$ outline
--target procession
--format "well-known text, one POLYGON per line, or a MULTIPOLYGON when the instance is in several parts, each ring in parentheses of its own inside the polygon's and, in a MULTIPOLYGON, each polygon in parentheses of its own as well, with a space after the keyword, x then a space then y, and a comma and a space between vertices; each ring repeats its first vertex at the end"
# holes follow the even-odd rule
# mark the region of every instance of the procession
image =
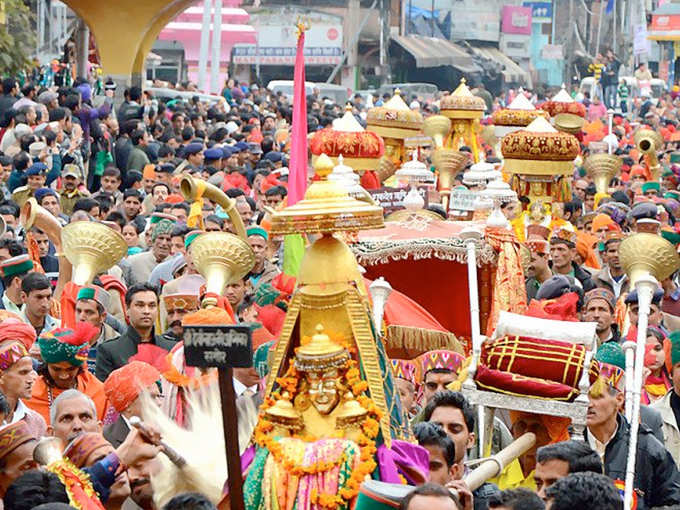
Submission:
POLYGON ((463 13, 441 2, 308 0, 295 4, 234 0, 114 2, 0 0, 0 77, 0 510, 388 510, 679 509, 680 505, 680 137, 680 58, 676 58, 680 1, 480 2, 463 13), (36 32, 28 47, 19 26, 36 32), (497 19, 494 32, 479 19, 497 19), (512 41, 528 49, 513 54, 512 41))

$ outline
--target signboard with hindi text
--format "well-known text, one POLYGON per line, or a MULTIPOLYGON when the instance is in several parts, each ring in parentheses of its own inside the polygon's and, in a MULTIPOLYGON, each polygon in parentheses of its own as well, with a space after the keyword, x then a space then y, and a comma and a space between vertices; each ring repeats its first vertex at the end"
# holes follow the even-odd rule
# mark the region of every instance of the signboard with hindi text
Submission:
POLYGON ((475 211, 475 201, 477 194, 474 192, 467 189, 453 189, 450 195, 449 208, 450 210, 465 211, 475 211))
MULTIPOLYGON (((399 210, 405 209, 403 203, 404 199, 409 192, 409 188, 401 188, 384 187, 380 188, 367 190, 377 205, 383 208, 384 216, 399 210)), ((424 208, 428 207, 428 194, 426 188, 418 188, 418 192, 425 201, 424 208)))
POLYGON ((247 368, 252 366, 252 335, 250 326, 232 325, 192 325, 184 327, 183 339, 184 343, 184 353, 187 365, 202 368, 216 367, 221 368, 233 367, 238 368, 247 368))

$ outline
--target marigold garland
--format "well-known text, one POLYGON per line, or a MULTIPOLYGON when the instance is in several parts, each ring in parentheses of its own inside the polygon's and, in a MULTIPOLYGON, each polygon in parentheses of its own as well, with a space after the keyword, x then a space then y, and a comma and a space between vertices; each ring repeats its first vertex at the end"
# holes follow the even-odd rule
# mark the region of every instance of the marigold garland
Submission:
MULTIPOLYGON (((377 450, 375 440, 379 432, 379 422, 382 416, 382 412, 369 397, 363 394, 368 388, 366 382, 362 381, 356 360, 349 360, 345 366, 347 381, 358 401, 367 411, 366 418, 359 424, 359 436, 357 440, 360 451, 360 463, 352 472, 344 487, 339 490, 337 494, 323 493, 313 490, 310 495, 311 503, 330 509, 346 505, 358 495, 361 484, 367 476, 371 475, 377 466, 374 456, 377 450)), ((257 445, 267 449, 277 463, 284 468, 289 475, 299 477, 324 473, 348 460, 344 451, 334 460, 317 462, 309 466, 301 466, 286 456, 280 443, 269 435, 275 426, 265 416, 264 411, 273 406, 283 392, 288 392, 291 399, 297 394, 299 377, 295 368, 291 362, 285 375, 277 379, 280 389, 264 401, 254 433, 254 439, 257 445)), ((307 442, 314 442, 320 439, 309 435, 299 436, 295 435, 291 437, 307 442)))

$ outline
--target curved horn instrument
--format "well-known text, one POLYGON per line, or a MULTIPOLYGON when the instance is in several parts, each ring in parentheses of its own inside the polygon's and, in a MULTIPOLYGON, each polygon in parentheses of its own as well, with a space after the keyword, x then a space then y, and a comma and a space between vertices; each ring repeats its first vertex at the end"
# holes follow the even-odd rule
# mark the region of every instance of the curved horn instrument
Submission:
POLYGON ((635 132, 634 139, 636 146, 640 151, 648 156, 649 166, 653 181, 660 181, 660 173, 661 167, 657 155, 657 151, 661 150, 664 142, 660 135, 656 131, 649 129, 640 129, 635 132))
POLYGON ((62 227, 56 218, 48 211, 38 204, 35 198, 31 197, 23 204, 20 210, 20 223, 26 232, 29 232, 34 226, 45 233, 54 246, 58 255, 62 250, 62 244, 61 237, 62 227))
POLYGON ((185 199, 189 201, 195 201, 204 197, 220 205, 231 221, 237 236, 244 240, 247 240, 246 230, 242 219, 236 208, 236 202, 215 186, 207 182, 186 174, 181 177, 180 184, 180 190, 185 199))

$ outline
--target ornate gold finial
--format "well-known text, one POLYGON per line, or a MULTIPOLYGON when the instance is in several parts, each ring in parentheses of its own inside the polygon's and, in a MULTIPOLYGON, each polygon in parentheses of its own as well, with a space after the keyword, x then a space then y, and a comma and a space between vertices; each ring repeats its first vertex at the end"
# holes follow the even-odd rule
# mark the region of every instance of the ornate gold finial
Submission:
POLYGON ((346 112, 351 112, 353 108, 352 104, 348 101, 346 104, 345 109, 346 112))
POLYGON ((295 369, 302 371, 322 371, 331 369, 344 367, 347 362, 350 358, 349 353, 345 347, 331 340, 329 336, 324 333, 324 329, 321 324, 317 324, 316 328, 316 332, 308 343, 297 348, 295 354, 295 369))
POLYGON ((461 84, 466 84, 466 80, 463 76, 460 81, 461 84))
POLYGON ((325 180, 332 171, 334 165, 332 160, 323 152, 316 160, 314 164, 314 170, 317 176, 325 180))
POLYGON ((394 92, 395 97, 396 96, 400 96, 401 94, 401 90, 398 88, 396 88, 394 92))

